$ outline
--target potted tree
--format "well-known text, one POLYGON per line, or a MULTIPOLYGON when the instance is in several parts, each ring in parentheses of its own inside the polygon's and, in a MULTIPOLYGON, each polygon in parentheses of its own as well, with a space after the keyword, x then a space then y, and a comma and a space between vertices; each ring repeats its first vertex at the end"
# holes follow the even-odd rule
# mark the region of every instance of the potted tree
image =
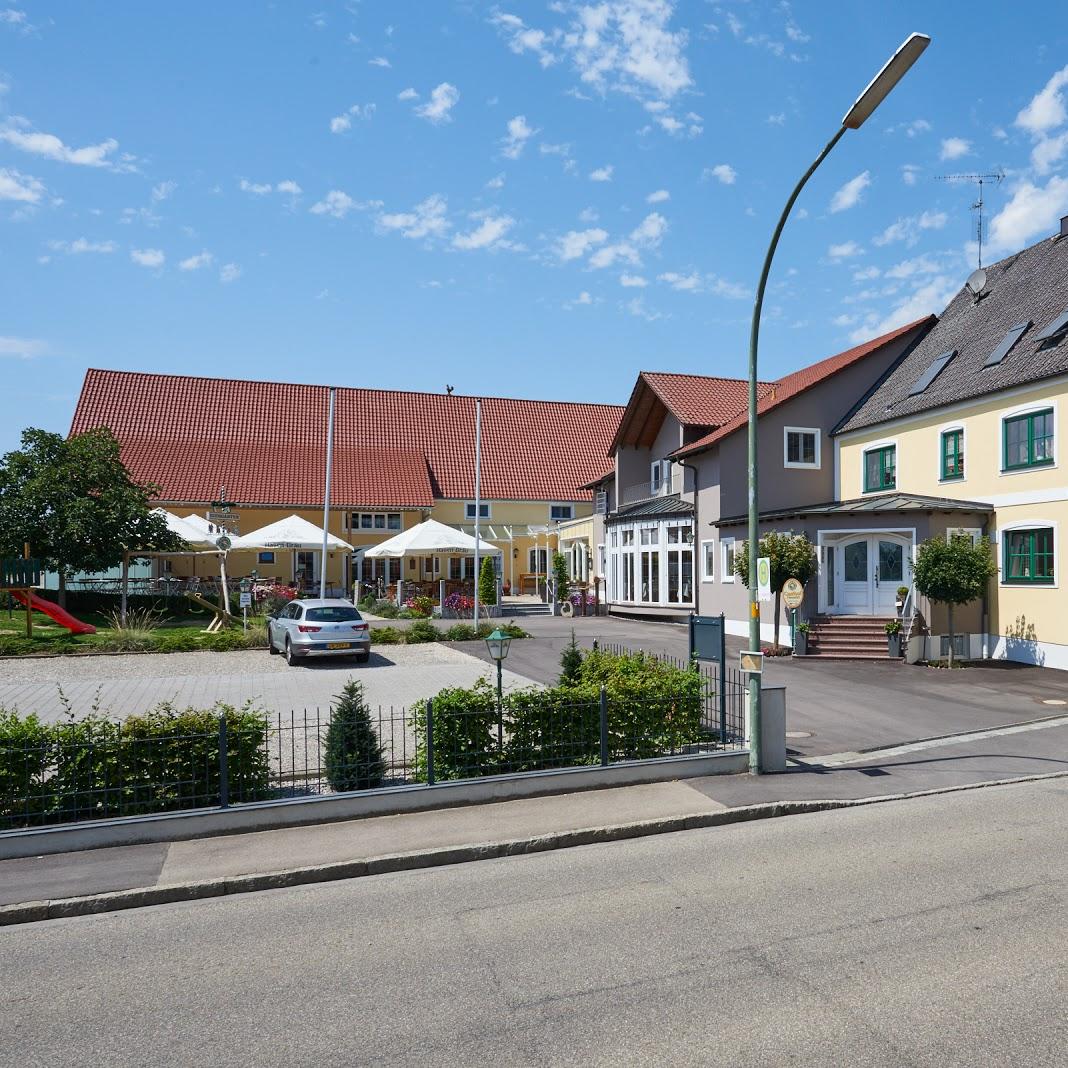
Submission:
POLYGON ((885 631, 887 635, 888 645, 888 654, 890 658, 900 658, 901 654, 901 629, 902 625, 900 619, 895 618, 888 621, 885 625, 885 631))
POLYGON ((810 629, 810 624, 807 620, 803 620, 797 625, 796 632, 794 636, 794 655, 799 656, 807 655, 807 646, 808 636, 810 629))

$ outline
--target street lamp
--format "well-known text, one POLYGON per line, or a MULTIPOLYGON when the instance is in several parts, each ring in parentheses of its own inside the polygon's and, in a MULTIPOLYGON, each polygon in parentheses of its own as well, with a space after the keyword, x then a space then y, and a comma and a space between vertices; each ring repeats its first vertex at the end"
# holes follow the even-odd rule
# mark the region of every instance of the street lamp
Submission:
MULTIPOLYGON (((930 36, 913 32, 904 42, 860 95, 841 121, 841 126, 797 183, 787 201, 773 233, 764 261, 753 308, 749 353, 748 426, 748 506, 749 602, 750 610, 749 631, 750 649, 760 650, 760 626, 757 567, 759 549, 758 516, 757 439, 757 375, 759 327, 764 294, 771 265, 783 228, 795 202, 805 184, 848 129, 858 129, 899 82, 930 43, 930 36)), ((752 672, 749 678, 749 696, 750 771, 759 775, 763 762, 760 709, 760 673, 752 672)))
POLYGON ((503 751, 503 706, 502 683, 502 665, 508 654, 511 640, 511 635, 498 626, 486 637, 486 643, 490 656, 496 662, 497 676, 498 745, 499 751, 503 751))

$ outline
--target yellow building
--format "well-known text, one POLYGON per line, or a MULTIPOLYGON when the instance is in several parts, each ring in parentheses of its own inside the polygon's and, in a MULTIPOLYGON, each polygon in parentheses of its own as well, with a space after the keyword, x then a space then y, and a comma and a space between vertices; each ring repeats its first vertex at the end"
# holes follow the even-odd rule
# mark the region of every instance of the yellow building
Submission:
MULTIPOLYGON (((322 527, 329 388, 320 386, 100 370, 89 370, 72 421, 71 433, 108 426, 120 442, 123 460, 134 477, 160 486, 157 503, 178 515, 214 516, 222 500, 232 505, 223 524, 245 534, 294 513, 322 527)), ((356 550, 328 554, 326 578, 331 589, 351 591, 354 582, 409 583, 472 582, 471 561, 404 560, 372 562, 361 559, 365 551, 428 517, 473 533, 475 522, 475 398, 465 395, 337 388, 329 530, 356 550)), ((501 580, 516 592, 535 589, 559 543, 557 525, 592 513, 592 492, 582 488, 609 468, 607 454, 622 408, 611 405, 490 398, 481 401, 481 476, 479 518, 482 536, 504 550, 501 580)), ((319 582, 320 553, 297 551, 233 552, 228 566, 234 578, 252 573, 314 587, 319 582)), ((176 558, 170 566, 178 576, 218 569, 214 558, 176 558)))
MULTIPOLYGON (((999 567, 985 604, 973 610, 971 633, 963 638, 963 652, 1068 669, 1068 612, 1060 581, 1068 528, 1068 454, 1058 419, 1068 402, 1068 219, 1059 234, 979 272, 951 303, 937 323, 836 430, 837 497, 845 500, 894 490, 993 506, 992 522, 966 532, 989 541, 999 567)), ((937 632, 927 654, 938 656, 949 639, 937 632)))

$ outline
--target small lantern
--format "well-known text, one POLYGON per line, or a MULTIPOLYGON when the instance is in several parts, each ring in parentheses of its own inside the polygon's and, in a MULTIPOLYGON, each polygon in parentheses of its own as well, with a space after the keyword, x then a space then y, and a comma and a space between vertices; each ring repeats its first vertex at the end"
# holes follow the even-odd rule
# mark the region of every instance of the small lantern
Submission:
POLYGON ((499 664, 507 657, 511 640, 511 636, 498 626, 485 638, 490 657, 499 664))

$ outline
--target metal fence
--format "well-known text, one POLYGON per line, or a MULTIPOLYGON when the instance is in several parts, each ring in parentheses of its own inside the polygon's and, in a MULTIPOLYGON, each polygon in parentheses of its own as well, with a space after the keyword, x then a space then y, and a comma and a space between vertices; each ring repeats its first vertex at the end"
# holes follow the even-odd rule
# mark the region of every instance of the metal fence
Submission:
MULTIPOLYGON (((221 716, 212 731, 131 735, 128 725, 101 722, 98 729, 67 737, 62 730, 0 743, 0 831, 197 808, 225 807, 268 799, 308 796, 577 767, 606 767, 637 760, 735 750, 743 747, 743 675, 702 666, 696 673, 700 681, 659 697, 635 695, 615 696, 595 687, 516 692, 499 707, 491 689, 410 709, 379 708, 354 714, 319 708, 230 721, 221 716)), ((659 657, 673 666, 687 668, 686 663, 659 657)))

